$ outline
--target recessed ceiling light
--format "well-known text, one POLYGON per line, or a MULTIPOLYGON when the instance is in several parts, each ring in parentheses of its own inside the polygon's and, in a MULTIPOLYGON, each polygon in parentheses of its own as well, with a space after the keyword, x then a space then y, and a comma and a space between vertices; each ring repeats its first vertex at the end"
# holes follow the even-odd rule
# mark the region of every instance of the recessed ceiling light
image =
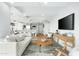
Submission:
POLYGON ((47 5, 49 3, 46 1, 44 1, 44 4, 47 5))
POLYGON ((9 2, 12 4, 14 4, 14 1, 9 2))

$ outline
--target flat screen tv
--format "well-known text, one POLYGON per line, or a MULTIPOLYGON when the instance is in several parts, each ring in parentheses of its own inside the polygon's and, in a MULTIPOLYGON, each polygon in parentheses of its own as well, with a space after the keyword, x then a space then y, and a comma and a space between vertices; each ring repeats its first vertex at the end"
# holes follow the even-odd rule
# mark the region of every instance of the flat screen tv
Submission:
POLYGON ((59 20, 58 21, 58 29, 65 30, 74 30, 74 14, 75 13, 71 14, 59 20))

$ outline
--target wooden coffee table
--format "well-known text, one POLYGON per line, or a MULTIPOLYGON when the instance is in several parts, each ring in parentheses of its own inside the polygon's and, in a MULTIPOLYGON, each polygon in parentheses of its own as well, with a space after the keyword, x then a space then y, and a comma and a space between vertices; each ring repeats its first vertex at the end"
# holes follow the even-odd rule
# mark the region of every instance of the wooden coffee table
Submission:
POLYGON ((52 45, 53 44, 52 39, 49 39, 44 41, 40 40, 36 40, 32 41, 32 43, 33 45, 44 46, 52 45))

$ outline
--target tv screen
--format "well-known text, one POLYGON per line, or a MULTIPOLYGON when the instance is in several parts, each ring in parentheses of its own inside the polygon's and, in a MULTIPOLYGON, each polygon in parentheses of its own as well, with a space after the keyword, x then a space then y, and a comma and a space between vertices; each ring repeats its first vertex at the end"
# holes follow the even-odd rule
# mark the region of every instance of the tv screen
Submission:
POLYGON ((69 30, 74 30, 74 14, 75 13, 71 14, 59 20, 58 21, 58 29, 69 30))

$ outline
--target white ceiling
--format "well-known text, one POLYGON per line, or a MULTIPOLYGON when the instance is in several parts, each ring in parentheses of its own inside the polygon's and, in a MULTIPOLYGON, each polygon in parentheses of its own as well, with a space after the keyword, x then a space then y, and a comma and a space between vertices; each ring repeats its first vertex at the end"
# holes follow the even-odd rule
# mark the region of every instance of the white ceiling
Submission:
MULTIPOLYGON (((22 15, 22 17, 30 16, 30 19, 26 19, 25 21, 23 19, 25 18, 22 19, 25 23, 26 20, 28 22, 33 21, 44 21, 47 20, 45 21, 50 20, 56 18, 61 12, 68 8, 78 6, 79 4, 78 2, 69 2, 71 3, 67 2, 62 2, 64 3, 60 2, 50 2, 46 4, 42 2, 41 3, 39 2, 16 2, 13 4, 11 5, 18 10, 22 15), (50 17, 50 18, 49 19, 49 17, 50 17), (39 20, 37 20, 37 19, 38 19, 39 20)), ((20 16, 19 19, 21 19, 21 18, 20 16)), ((15 13, 16 15, 16 12, 15 13)))
POLYGON ((43 16, 41 15, 48 16, 56 16, 57 14, 58 12, 59 14, 59 10, 60 11, 71 6, 78 6, 79 4, 77 1, 76 3, 74 2, 70 3, 66 2, 68 3, 64 2, 63 3, 61 2, 50 2, 46 4, 45 4, 41 2, 42 3, 37 2, 33 3, 35 2, 17 2, 13 4, 15 5, 14 6, 18 9, 21 11, 19 12, 21 12, 26 16, 43 16))
POLYGON ((16 8, 19 9, 21 13, 22 12, 25 16, 54 16, 57 15, 57 13, 59 13, 59 11, 60 11, 68 6, 65 6, 65 4, 67 4, 66 2, 65 4, 61 5, 60 3, 48 3, 47 5, 43 3, 24 3, 24 2, 23 3, 22 2, 21 3, 14 3, 14 5, 16 8), (64 5, 64 6, 63 6, 64 5))

